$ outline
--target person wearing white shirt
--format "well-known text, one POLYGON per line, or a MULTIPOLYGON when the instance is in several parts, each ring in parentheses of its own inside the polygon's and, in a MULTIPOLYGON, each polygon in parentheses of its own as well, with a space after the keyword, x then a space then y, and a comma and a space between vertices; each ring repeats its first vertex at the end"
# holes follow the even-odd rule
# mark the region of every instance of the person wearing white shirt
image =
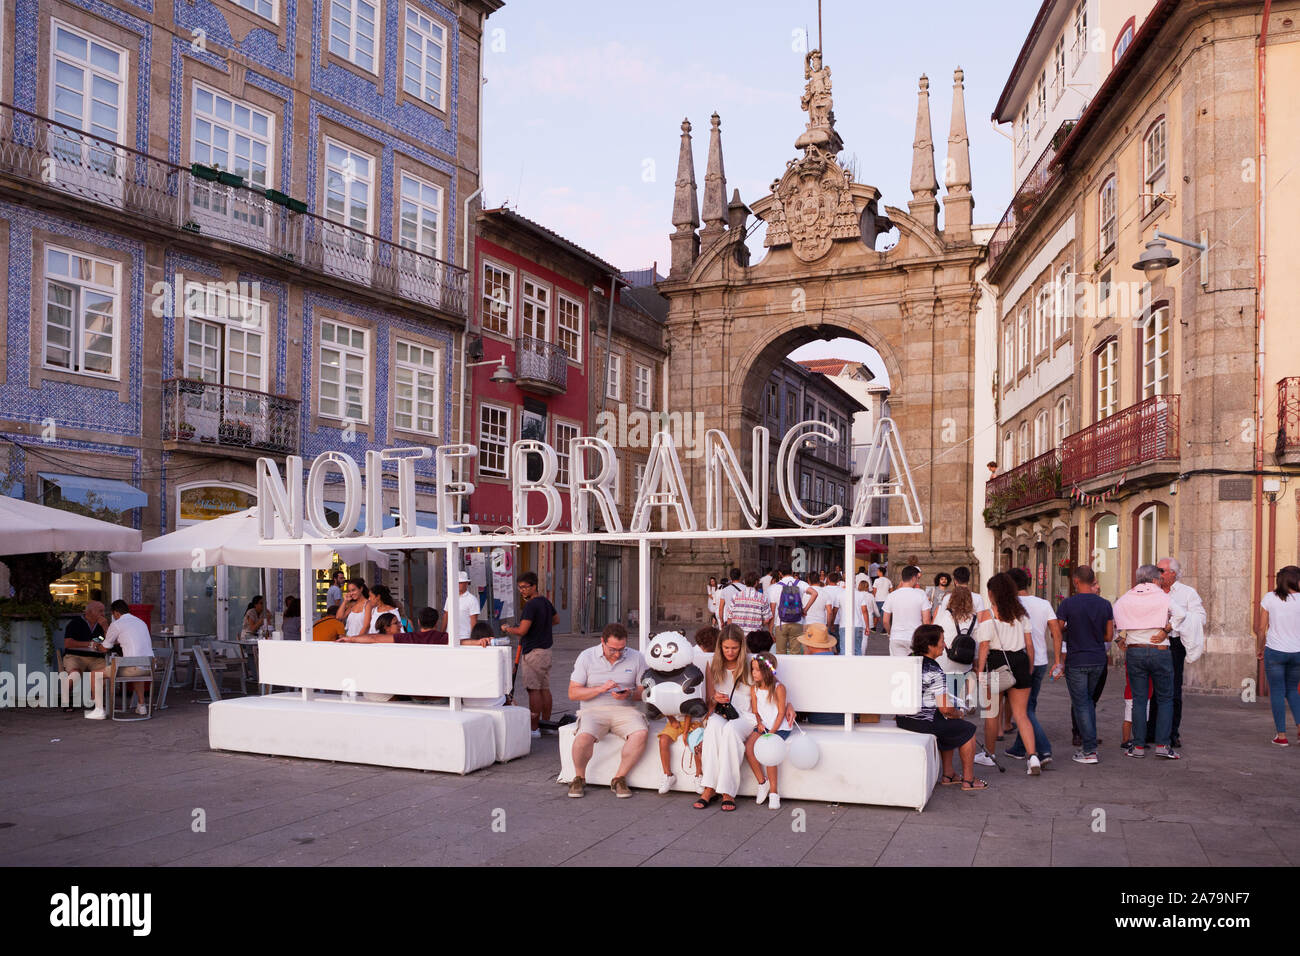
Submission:
POLYGON ((884 603, 893 588, 892 582, 886 577, 882 570, 878 568, 877 574, 871 582, 870 587, 875 597, 878 618, 884 614, 884 603))
POLYGON ((917 567, 910 565, 903 569, 901 585, 887 595, 882 608, 884 630, 888 633, 890 655, 905 657, 911 654, 912 635, 919 626, 932 623, 932 606, 920 584, 920 571, 917 567))
MULTIPOLYGON (((1026 709, 1027 715, 1034 732, 1034 739, 1041 762, 1046 765, 1052 758, 1051 744, 1036 717, 1036 704, 1044 678, 1048 671, 1048 653, 1047 636, 1049 628, 1053 636, 1053 653, 1059 644, 1061 625, 1049 601, 1027 594, 1031 581, 1028 572, 1020 568, 1013 568, 1008 572, 1016 582, 1020 600, 1030 621, 1033 650, 1032 682, 1026 709)), ((1016 739, 1005 753, 1016 759, 1025 759, 1027 755, 1021 737, 1018 733, 1016 739)))
POLYGON ((732 568, 729 575, 730 579, 727 583, 720 587, 716 593, 716 601, 718 610, 719 628, 723 627, 730 619, 730 604, 745 591, 739 568, 732 568))
POLYGON ((759 578, 758 588, 763 595, 768 594, 775 577, 773 570, 769 570, 759 578))
MULTIPOLYGON (((459 588, 456 601, 457 613, 457 640, 467 639, 478 619, 481 608, 478 596, 469 591, 470 579, 467 572, 461 571, 459 575, 459 588)), ((441 629, 449 632, 451 602, 449 598, 444 605, 444 614, 441 629)))
MULTIPOLYGON (((1174 676, 1170 747, 1181 747, 1180 728, 1182 709, 1182 689, 1185 664, 1189 656, 1189 644, 1195 643, 1198 647, 1203 644, 1203 631, 1206 615, 1202 600, 1196 590, 1181 581, 1181 564, 1172 557, 1161 558, 1157 565, 1161 573, 1160 586, 1169 594, 1171 630, 1169 643, 1174 676)), ((1159 707, 1153 697, 1148 720, 1149 735, 1153 732, 1159 707)), ((1201 655, 1198 649, 1191 659, 1195 661, 1201 655)))
POLYGON ((1300 606, 1300 567, 1288 565, 1276 573, 1275 590, 1265 595, 1261 604, 1260 628, 1256 635, 1257 657, 1263 662, 1269 687, 1271 709, 1277 732, 1271 743, 1283 747, 1289 746, 1285 725, 1286 707, 1288 702, 1300 735, 1300 606))
POLYGON ((786 570, 780 579, 771 586, 768 597, 772 607, 773 635, 774 641, 773 650, 778 654, 802 654, 802 647, 798 639, 803 632, 807 610, 816 599, 819 592, 807 583, 796 578, 791 570, 786 570), (782 616, 780 605, 785 588, 793 586, 797 590, 800 603, 800 612, 797 620, 788 620, 782 616))
MULTIPOLYGON (((102 645, 105 651, 120 645, 124 658, 152 658, 154 654, 148 624, 130 613, 130 606, 123 600, 119 599, 112 602, 110 608, 112 619, 104 638, 102 645)), ((116 680, 152 676, 150 667, 132 666, 121 667, 115 664, 110 673, 110 688, 116 680)), ((138 702, 136 713, 142 716, 148 714, 148 708, 143 699, 148 681, 132 680, 131 684, 138 702)), ((97 699, 95 708, 84 716, 89 719, 106 719, 108 715, 105 705, 105 695, 101 694, 97 699)))

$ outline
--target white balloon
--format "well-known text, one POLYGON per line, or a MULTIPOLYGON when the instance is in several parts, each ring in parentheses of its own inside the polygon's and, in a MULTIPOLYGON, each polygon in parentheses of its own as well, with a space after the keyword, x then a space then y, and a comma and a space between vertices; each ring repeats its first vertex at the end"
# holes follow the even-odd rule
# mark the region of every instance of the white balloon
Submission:
POLYGON ((820 759, 820 749, 815 739, 807 733, 799 733, 788 742, 789 746, 788 758, 791 765, 802 770, 809 770, 815 767, 820 759))
POLYGON ((769 767, 779 766, 786 759, 788 748, 788 742, 775 733, 766 733, 759 737, 754 746, 754 755, 761 765, 769 767))

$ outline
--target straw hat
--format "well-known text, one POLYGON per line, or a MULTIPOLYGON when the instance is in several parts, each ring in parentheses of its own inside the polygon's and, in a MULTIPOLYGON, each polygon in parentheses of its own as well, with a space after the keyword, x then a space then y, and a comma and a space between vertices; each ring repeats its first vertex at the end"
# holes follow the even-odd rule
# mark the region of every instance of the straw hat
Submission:
POLYGON ((798 639, 803 646, 826 649, 835 648, 838 642, 836 638, 830 636, 826 626, 822 624, 814 623, 805 626, 804 631, 798 639))

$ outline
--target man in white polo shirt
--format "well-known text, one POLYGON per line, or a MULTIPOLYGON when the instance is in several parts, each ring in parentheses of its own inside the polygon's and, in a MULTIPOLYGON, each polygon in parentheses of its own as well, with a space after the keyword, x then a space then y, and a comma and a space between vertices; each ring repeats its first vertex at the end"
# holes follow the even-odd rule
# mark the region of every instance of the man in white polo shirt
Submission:
POLYGON ((605 626, 601 636, 601 643, 582 652, 576 659, 568 690, 569 699, 581 703, 572 754, 575 767, 575 776, 569 787, 568 797, 579 798, 585 796, 585 774, 597 740, 611 732, 625 738, 618 770, 609 785, 617 798, 629 798, 632 794, 625 777, 640 758, 647 742, 649 728, 645 717, 634 705, 642 694, 641 679, 646 669, 646 661, 639 651, 627 647, 627 629, 616 621, 605 626))
POLYGON ((884 613, 884 604, 893 587, 892 583, 881 568, 877 567, 877 573, 871 582, 870 587, 875 597, 878 618, 884 613))
POLYGON ((932 624, 932 606, 924 591, 919 585, 921 572, 914 564, 903 568, 901 585, 889 593, 883 603, 883 625, 889 636, 889 650, 891 656, 909 656, 911 652, 912 636, 916 629, 924 624, 932 624))
MULTIPOLYGON (((462 570, 459 574, 459 592, 456 600, 457 614, 457 640, 464 640, 468 638, 474 625, 478 622, 480 603, 478 597, 469 591, 470 579, 468 573, 462 570)), ((444 616, 442 620, 442 630, 449 632, 449 613, 451 609, 451 599, 444 604, 444 616)))
MULTIPOLYGON (((113 647, 120 646, 124 657, 133 658, 152 658, 154 654, 148 624, 130 613, 130 606, 123 600, 119 599, 112 602, 110 608, 112 619, 102 645, 106 652, 113 647)), ((121 667, 114 664, 111 673, 111 681, 151 676, 150 668, 138 666, 121 667)), ((136 713, 143 716, 149 712, 144 700, 146 681, 132 680, 138 702, 136 713)), ((105 695, 100 694, 97 699, 96 707, 84 716, 89 719, 106 719, 105 695)))

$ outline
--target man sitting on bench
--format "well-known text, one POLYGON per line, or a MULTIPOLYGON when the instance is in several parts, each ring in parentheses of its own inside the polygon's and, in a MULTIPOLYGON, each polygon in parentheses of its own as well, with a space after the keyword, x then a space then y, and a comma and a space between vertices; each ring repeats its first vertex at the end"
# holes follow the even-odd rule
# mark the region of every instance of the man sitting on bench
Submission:
POLYGON ((643 754, 648 737, 649 728, 645 717, 634 705, 642 694, 641 679, 646 669, 646 661, 639 651, 627 647, 628 632, 624 626, 616 622, 605 625, 599 645, 583 651, 576 660, 568 690, 569 700, 582 702, 572 752, 576 775, 569 786, 568 797, 581 798, 585 793, 585 774, 597 740, 612 732, 626 739, 618 769, 609 785, 618 799, 633 796, 625 778, 643 754))

